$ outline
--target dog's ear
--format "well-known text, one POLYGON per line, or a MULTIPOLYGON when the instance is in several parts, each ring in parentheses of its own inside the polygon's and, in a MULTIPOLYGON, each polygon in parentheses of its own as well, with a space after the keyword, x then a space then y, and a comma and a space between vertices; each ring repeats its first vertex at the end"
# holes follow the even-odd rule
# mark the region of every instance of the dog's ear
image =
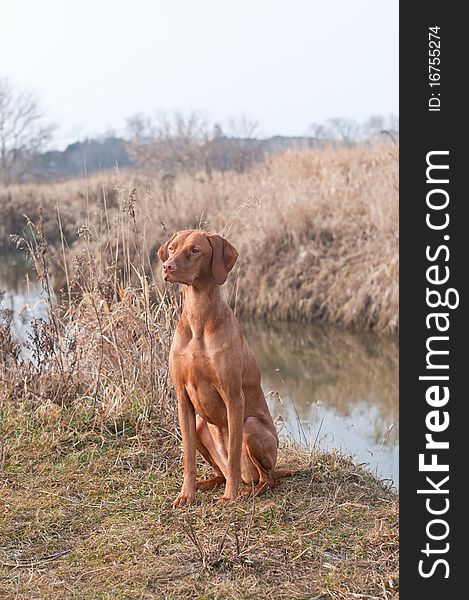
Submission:
POLYGON ((168 248, 174 238, 175 238, 176 234, 158 249, 158 256, 161 262, 166 262, 164 261, 168 260, 169 256, 168 248))
POLYGON ((218 235, 209 235, 208 240, 212 247, 212 264, 211 262, 212 273, 216 282, 220 285, 224 284, 229 273, 235 264, 238 256, 238 253, 235 247, 225 239, 218 235))

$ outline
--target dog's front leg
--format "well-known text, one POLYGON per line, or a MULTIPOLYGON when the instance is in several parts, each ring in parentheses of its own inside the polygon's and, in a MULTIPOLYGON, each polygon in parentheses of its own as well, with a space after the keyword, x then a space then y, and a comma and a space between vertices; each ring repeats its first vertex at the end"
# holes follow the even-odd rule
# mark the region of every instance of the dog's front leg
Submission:
POLYGON ((196 436, 195 411, 185 388, 175 390, 178 401, 178 416, 182 436, 184 465, 184 476, 183 485, 180 493, 173 503, 173 508, 177 508, 193 502, 195 498, 196 482, 196 436))
POLYGON ((228 458, 226 480, 226 485, 224 494, 217 503, 222 504, 235 500, 237 495, 241 477, 241 457, 243 436, 243 432, 245 401, 243 392, 239 389, 235 394, 225 395, 222 396, 225 402, 227 414, 229 441, 228 446, 228 458))

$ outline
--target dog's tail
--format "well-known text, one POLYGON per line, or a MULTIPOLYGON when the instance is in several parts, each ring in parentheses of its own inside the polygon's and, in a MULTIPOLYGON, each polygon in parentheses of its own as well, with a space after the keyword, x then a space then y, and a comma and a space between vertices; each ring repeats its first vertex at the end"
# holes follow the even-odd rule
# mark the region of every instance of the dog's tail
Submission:
POLYGON ((309 468, 293 470, 283 469, 274 471, 272 475, 274 480, 277 482, 278 481, 284 478, 290 477, 299 474, 309 474, 312 472, 312 468, 310 466, 309 468))

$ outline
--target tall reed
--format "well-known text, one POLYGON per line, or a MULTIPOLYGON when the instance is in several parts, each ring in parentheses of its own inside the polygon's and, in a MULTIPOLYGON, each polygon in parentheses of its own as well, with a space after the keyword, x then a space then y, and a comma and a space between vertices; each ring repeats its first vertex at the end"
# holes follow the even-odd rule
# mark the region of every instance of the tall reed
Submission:
POLYGON ((227 288, 238 312, 268 319, 329 320, 343 325, 394 333, 398 327, 398 146, 384 144, 294 152, 272 157, 246 173, 181 174, 175 178, 149 179, 138 173, 113 173, 60 183, 18 186, 0 193, 0 217, 18 232, 23 213, 37 218, 39 207, 43 210, 45 236, 55 245, 54 270, 55 285, 63 286, 68 275, 81 276, 78 256, 82 254, 85 240, 88 251, 86 261, 102 276, 113 270, 115 283, 117 271, 122 269, 126 278, 131 277, 133 270, 127 271, 130 259, 154 281, 161 283, 156 251, 165 238, 179 229, 202 227, 225 234, 240 250, 240 259, 227 288), (63 241, 67 252, 61 251, 63 241))

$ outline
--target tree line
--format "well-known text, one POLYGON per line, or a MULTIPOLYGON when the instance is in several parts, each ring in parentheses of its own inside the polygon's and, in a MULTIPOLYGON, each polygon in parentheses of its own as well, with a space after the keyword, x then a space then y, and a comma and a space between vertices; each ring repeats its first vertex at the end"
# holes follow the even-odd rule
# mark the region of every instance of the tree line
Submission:
MULTIPOLYGON (((243 172, 262 159, 266 151, 280 151, 286 147, 272 148, 263 137, 259 123, 244 115, 229 119, 226 124, 212 123, 200 113, 193 112, 188 115, 160 113, 153 115, 136 114, 127 120, 125 136, 126 152, 136 168, 170 178, 180 172, 203 173, 210 177, 213 171, 234 171, 243 172)), ((31 92, 18 89, 7 79, 0 77, 0 184, 7 187, 11 183, 34 179, 34 172, 43 154, 53 141, 55 126, 47 120, 36 96, 31 92)), ((362 124, 350 118, 333 118, 324 123, 311 123, 306 135, 300 138, 286 138, 306 143, 308 147, 327 145, 350 145, 387 134, 393 141, 397 141, 399 125, 397 117, 372 116, 362 124)))

